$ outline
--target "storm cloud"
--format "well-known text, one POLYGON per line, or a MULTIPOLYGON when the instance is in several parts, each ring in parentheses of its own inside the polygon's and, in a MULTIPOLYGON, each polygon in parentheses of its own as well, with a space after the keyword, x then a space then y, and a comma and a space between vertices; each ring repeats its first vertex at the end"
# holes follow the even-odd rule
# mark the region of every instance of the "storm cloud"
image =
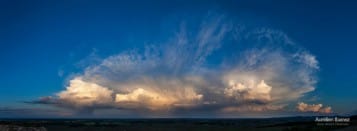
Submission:
POLYGON ((180 29, 174 36, 169 38, 166 42, 148 45, 139 50, 127 50, 101 60, 100 64, 94 64, 85 68, 83 72, 70 79, 66 89, 58 93, 53 97, 43 101, 52 101, 53 105, 75 109, 86 109, 116 108, 125 110, 142 111, 179 112, 183 110, 211 110, 215 112, 258 112, 282 110, 291 103, 295 103, 308 92, 314 91, 317 80, 316 75, 319 69, 319 63, 315 56, 308 51, 301 47, 281 31, 263 27, 248 27, 222 16, 209 19, 204 19, 202 23, 193 26, 195 31, 187 32, 185 24, 179 25, 180 29))

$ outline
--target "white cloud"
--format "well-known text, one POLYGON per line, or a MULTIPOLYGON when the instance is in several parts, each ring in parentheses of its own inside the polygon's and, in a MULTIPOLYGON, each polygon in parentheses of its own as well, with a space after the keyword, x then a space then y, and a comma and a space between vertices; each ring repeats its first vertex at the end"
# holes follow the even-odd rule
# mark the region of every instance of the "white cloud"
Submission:
POLYGON ((224 90, 224 94, 229 97, 232 97, 238 100, 238 102, 241 98, 244 102, 244 100, 253 100, 265 102, 271 100, 270 93, 272 87, 271 87, 264 82, 264 80, 262 80, 258 83, 253 80, 247 81, 246 83, 242 83, 238 82, 238 83, 233 80, 232 79, 229 83, 229 87, 226 87, 224 90))
POLYGON ((66 90, 62 91, 61 92, 57 94, 59 100, 60 100, 66 104, 67 104, 74 107, 86 107, 102 105, 111 104, 113 100, 112 95, 113 91, 107 88, 91 82, 87 82, 80 78, 81 77, 77 77, 73 79, 70 82, 69 86, 66 87, 66 90))
POLYGON ((298 104, 296 108, 299 110, 297 111, 304 112, 310 112, 325 113, 332 113, 332 111, 331 107, 323 107, 323 105, 321 104, 312 104, 310 105, 303 102, 302 102, 298 103, 298 104))
POLYGON ((226 91, 235 90, 242 92, 237 96, 244 96, 242 93, 246 95, 250 92, 257 90, 260 93, 254 93, 261 98, 255 100, 259 100, 267 102, 286 103, 297 100, 301 97, 306 93, 314 90, 316 81, 314 68, 306 68, 305 63, 296 63, 297 58, 292 55, 296 52, 282 50, 279 48, 273 48, 263 47, 260 49, 252 49, 242 52, 242 58, 235 64, 225 64, 232 66, 227 70, 223 74, 223 80, 226 86, 226 91), (260 89, 257 88, 260 82, 260 89))
POLYGON ((116 103, 119 107, 128 108, 144 108, 154 110, 158 110, 170 108, 181 105, 191 105, 195 104, 201 100, 203 96, 202 94, 198 94, 195 89, 198 83, 194 80, 190 80, 190 78, 186 78, 186 80, 176 80, 163 78, 157 79, 144 78, 144 79, 134 81, 136 82, 122 83, 120 86, 124 88, 119 89, 115 99, 116 103), (118 93, 120 92, 127 92, 125 93, 118 93))
POLYGON ((318 62, 315 56, 305 51, 300 53, 295 54, 295 58, 296 57, 299 59, 297 60, 304 63, 308 66, 316 69, 320 69, 319 68, 318 62))

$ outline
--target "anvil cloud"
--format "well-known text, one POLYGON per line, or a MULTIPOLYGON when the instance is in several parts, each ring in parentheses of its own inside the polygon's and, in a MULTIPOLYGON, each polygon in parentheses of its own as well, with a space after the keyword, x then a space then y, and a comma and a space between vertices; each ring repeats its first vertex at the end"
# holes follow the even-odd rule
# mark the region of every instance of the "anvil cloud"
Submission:
POLYGON ((230 22, 224 17, 219 17, 194 27, 194 31, 188 32, 183 24, 180 31, 166 42, 157 44, 148 45, 138 50, 129 50, 104 58, 100 63, 89 66, 79 75, 72 78, 66 88, 47 101, 56 101, 52 103, 58 106, 75 109, 89 108, 93 110, 103 108, 116 108, 125 110, 142 111, 179 112, 183 110, 204 110, 209 109, 213 112, 258 112, 282 110, 291 103, 295 104, 305 94, 315 90, 315 85, 317 81, 316 74, 319 69, 318 61, 315 56, 290 39, 284 32, 267 28, 256 27, 252 28, 230 22))

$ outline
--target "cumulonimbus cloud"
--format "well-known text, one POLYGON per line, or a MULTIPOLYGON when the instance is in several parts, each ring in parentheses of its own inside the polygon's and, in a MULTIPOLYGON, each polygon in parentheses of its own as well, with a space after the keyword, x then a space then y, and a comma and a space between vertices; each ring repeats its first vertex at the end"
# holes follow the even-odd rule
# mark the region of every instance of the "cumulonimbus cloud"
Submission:
POLYGON ((332 111, 331 107, 323 107, 323 105, 321 104, 307 104, 303 102, 299 102, 301 103, 298 103, 296 109, 297 107, 298 111, 303 112, 309 112, 324 113, 332 113, 332 111))
POLYGON ((232 80, 231 80, 228 87, 224 89, 224 94, 228 97, 232 97, 238 101, 242 101, 255 100, 264 102, 264 101, 268 102, 271 101, 271 97, 270 95, 271 89, 272 87, 268 85, 262 80, 258 83, 257 83, 253 80, 251 80, 245 83, 246 84, 241 83, 237 83, 232 80))
POLYGON ((112 95, 113 91, 107 88, 101 86, 95 83, 83 81, 81 77, 77 77, 71 80, 69 86, 67 86, 65 91, 62 91, 57 94, 59 100, 63 102, 75 107, 87 107, 94 106, 111 104, 112 100, 112 95))
POLYGON ((50 99, 58 105, 74 108, 92 108, 102 107, 139 110, 143 109, 153 111, 157 110, 198 109, 202 107, 208 107, 213 110, 227 112, 261 111, 280 110, 288 104, 301 98, 305 93, 313 91, 317 80, 315 75, 319 68, 316 57, 297 45, 284 32, 266 28, 243 28, 241 24, 226 23, 226 18, 221 17, 197 26, 196 34, 188 33, 183 27, 176 36, 165 43, 145 46, 142 50, 129 50, 105 58, 100 63, 87 67, 82 74, 77 76, 70 80, 66 89, 50 99))

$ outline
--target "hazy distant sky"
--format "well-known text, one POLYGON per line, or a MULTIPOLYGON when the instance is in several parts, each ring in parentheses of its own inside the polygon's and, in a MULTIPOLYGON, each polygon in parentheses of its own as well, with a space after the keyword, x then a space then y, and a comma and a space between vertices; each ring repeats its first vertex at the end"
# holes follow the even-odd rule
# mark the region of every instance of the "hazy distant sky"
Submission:
POLYGON ((356 82, 357 78, 357 24, 357 2, 347 1, 270 0, 266 1, 245 0, 201 1, 123 1, 69 0, 62 1, 48 0, 5 0, 0 3, 0 117, 115 117, 119 118, 132 117, 253 117, 322 114, 343 114, 355 112, 357 108, 356 82))

